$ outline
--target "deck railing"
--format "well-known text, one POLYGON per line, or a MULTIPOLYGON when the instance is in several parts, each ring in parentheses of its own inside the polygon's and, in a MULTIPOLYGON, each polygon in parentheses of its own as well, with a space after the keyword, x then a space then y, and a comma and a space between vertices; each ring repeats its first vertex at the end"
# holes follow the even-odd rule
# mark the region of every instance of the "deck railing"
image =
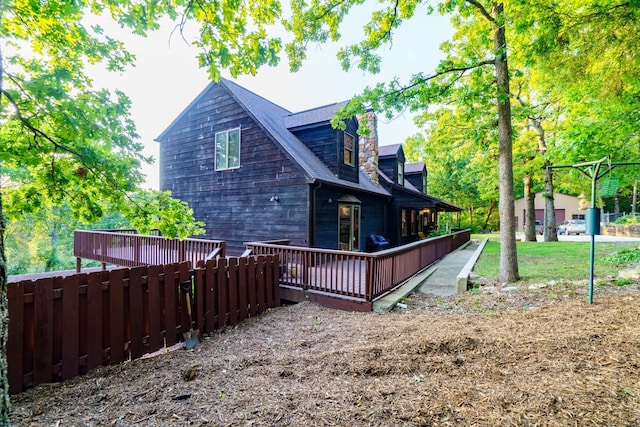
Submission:
POLYGON ((374 253, 367 253, 322 249, 288 246, 282 240, 278 245, 271 242, 249 242, 244 245, 256 255, 278 255, 280 262, 280 284, 307 290, 314 290, 371 302, 402 284, 408 279, 470 240, 470 230, 463 230, 446 235, 422 240, 398 247, 374 253))
POLYGON ((197 239, 168 239, 161 236, 132 234, 130 230, 123 232, 117 232, 102 230, 75 230, 74 235, 74 255, 78 260, 82 258, 127 267, 167 264, 190 261, 194 267, 198 261, 204 260, 213 252, 217 250, 219 256, 225 256, 226 245, 224 241, 197 239))

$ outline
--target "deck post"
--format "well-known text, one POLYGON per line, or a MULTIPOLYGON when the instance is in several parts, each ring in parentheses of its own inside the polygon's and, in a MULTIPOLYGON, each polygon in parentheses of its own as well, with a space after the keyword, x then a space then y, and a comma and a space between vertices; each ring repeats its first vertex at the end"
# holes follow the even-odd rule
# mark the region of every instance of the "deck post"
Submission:
POLYGON ((80 257, 76 257, 76 273, 80 273, 81 271, 81 259, 80 257))

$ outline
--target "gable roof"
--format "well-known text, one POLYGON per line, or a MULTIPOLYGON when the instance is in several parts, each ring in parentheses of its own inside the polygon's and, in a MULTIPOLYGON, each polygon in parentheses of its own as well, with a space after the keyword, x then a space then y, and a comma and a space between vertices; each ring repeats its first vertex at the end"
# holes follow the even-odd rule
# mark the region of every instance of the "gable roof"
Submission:
POLYGON ((401 144, 392 144, 390 145, 383 145, 379 147, 379 156, 380 158, 385 157, 396 157, 398 156, 398 152, 402 149, 401 144))
POLYGON ((411 163, 406 163, 405 166, 404 171, 405 175, 408 174, 422 173, 426 168, 425 164, 422 162, 415 162, 411 163))
POLYGON ((331 104, 289 115, 285 119, 285 125, 289 130, 293 129, 316 124, 322 124, 329 123, 335 115, 337 110, 347 104, 348 100, 343 102, 331 104))
POLYGON ((291 132, 289 128, 328 122, 343 103, 337 103, 297 113, 293 113, 227 79, 221 79, 219 83, 211 82, 168 127, 156 140, 161 141, 169 134, 171 130, 188 112, 192 108, 204 99, 211 87, 218 84, 225 88, 239 104, 256 122, 263 130, 283 151, 288 158, 301 169, 309 183, 322 182, 350 189, 363 191, 389 197, 390 193, 380 186, 373 183, 364 172, 360 171, 359 183, 352 182, 340 179, 303 143, 291 132))

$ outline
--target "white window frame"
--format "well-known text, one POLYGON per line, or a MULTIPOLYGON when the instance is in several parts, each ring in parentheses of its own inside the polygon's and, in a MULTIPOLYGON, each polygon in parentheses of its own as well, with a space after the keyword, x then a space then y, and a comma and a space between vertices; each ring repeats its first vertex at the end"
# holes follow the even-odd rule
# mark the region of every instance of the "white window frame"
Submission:
POLYGON ((347 132, 344 132, 343 145, 343 162, 347 165, 351 166, 355 166, 355 148, 356 140, 355 136, 347 132), (347 137, 350 137, 352 141, 351 149, 347 149, 346 142, 347 137), (351 162, 347 161, 347 159, 345 155, 347 151, 350 151, 351 162))
POLYGON ((240 168, 241 138, 241 128, 237 127, 218 132, 215 133, 214 140, 214 148, 215 152, 214 165, 215 170, 218 171, 236 169, 240 168), (230 140, 229 136, 234 130, 238 132, 238 149, 237 155, 238 161, 237 165, 229 166, 229 150, 230 140), (218 167, 218 135, 222 134, 226 134, 225 149, 225 163, 224 167, 218 167))
POLYGON ((404 169, 404 163, 399 161, 398 163, 397 176, 398 184, 400 185, 404 185, 404 174, 405 176, 404 169))
POLYGON ((339 249, 353 251, 360 251, 361 224, 361 206, 357 204, 345 203, 340 203, 338 206, 338 243, 339 249), (340 241, 341 225, 341 221, 342 217, 341 212, 342 207, 349 210, 349 240, 348 245, 340 241), (340 247, 344 244, 347 246, 343 248, 340 247))

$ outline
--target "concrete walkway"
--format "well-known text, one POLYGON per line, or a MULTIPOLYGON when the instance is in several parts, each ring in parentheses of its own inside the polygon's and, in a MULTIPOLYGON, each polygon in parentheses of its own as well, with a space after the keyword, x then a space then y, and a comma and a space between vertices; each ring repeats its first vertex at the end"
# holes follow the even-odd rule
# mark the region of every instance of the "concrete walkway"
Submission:
POLYGON ((472 268, 472 264, 469 269, 469 272, 464 275, 464 269, 480 246, 478 241, 472 240, 464 247, 459 249, 448 255, 437 263, 437 269, 428 277, 424 281, 417 291, 440 296, 447 296, 457 294, 462 281, 464 279, 464 289, 459 290, 466 291, 466 285, 469 274, 472 268), (459 281, 458 276, 463 273, 464 278, 459 281))
POLYGON ((416 291, 444 296, 466 291, 468 277, 474 265, 481 253, 487 240, 480 242, 473 240, 450 254, 410 279, 401 287, 373 303, 373 312, 388 312, 410 294, 416 291))

